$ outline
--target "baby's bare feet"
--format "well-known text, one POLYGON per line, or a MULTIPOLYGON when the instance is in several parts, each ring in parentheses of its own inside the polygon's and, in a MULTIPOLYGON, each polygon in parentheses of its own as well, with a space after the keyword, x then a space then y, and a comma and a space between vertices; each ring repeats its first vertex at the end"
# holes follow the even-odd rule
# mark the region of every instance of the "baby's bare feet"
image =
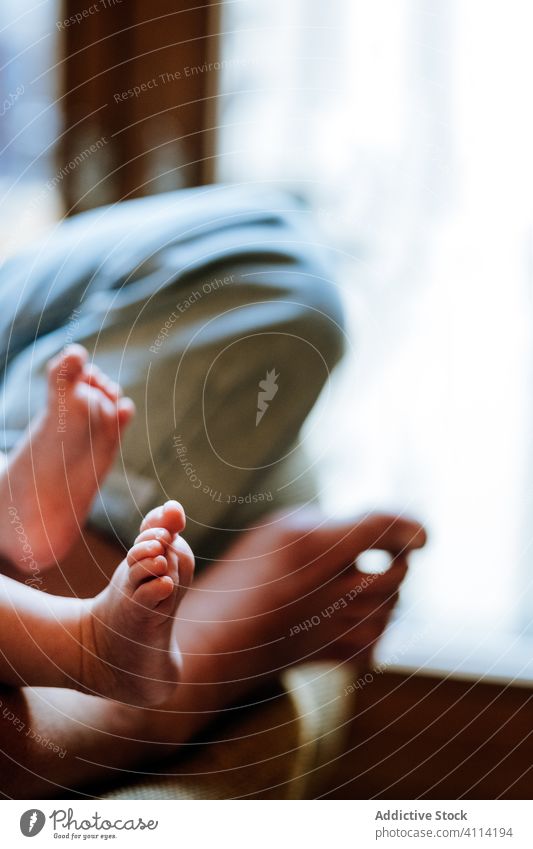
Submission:
POLYGON ((125 559, 118 567, 109 586, 96 598, 86 602, 81 621, 82 658, 80 676, 81 685, 85 692, 104 696, 136 706, 157 705, 172 695, 181 673, 181 658, 173 630, 175 617, 180 601, 191 582, 194 568, 194 558, 188 544, 173 531, 178 505, 170 501, 161 511, 161 517, 171 527, 148 527, 142 531, 125 559))
POLYGON ((299 663, 327 659, 335 662, 356 661, 358 667, 367 664, 373 648, 383 631, 395 603, 410 553, 425 544, 425 532, 418 523, 399 516, 370 515, 360 520, 333 521, 308 508, 296 509, 270 518, 263 526, 243 533, 218 562, 205 569, 184 600, 175 628, 184 659, 182 683, 171 700, 154 713, 148 709, 141 713, 140 737, 175 746, 201 731, 209 721, 246 702, 253 691, 276 678, 282 670, 299 663), (361 554, 374 547, 391 554, 391 568, 375 576, 364 573, 356 566, 361 554))
POLYGON ((10 560, 24 572, 37 565, 42 568, 62 559, 78 536, 100 483, 112 464, 118 447, 121 432, 134 413, 133 402, 120 396, 120 389, 96 368, 87 365, 87 351, 79 345, 70 345, 49 364, 47 409, 32 421, 25 437, 8 457, 5 467, 0 470, 0 555, 10 560))

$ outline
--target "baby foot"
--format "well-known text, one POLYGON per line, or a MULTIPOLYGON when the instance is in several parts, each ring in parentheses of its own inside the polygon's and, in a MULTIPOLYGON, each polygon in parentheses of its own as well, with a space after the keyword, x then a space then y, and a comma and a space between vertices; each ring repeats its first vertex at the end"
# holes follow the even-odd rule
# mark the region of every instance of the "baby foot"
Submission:
POLYGON ((181 674, 181 657, 173 631, 176 612, 183 596, 191 582, 194 568, 194 558, 187 542, 164 527, 150 527, 143 530, 116 571, 108 587, 97 597, 87 602, 81 619, 81 638, 82 654, 80 678, 83 691, 121 701, 133 706, 158 705, 172 694, 181 674))
POLYGON ((63 558, 77 537, 102 479, 110 468, 118 448, 121 431, 132 417, 134 410, 133 401, 121 397, 119 387, 95 367, 87 365, 87 351, 79 345, 71 345, 50 362, 48 369, 48 403, 46 409, 31 422, 26 436, 8 457, 5 467, 0 470, 0 555, 10 560, 23 571, 28 571, 30 564, 43 568, 63 558), (21 542, 21 527, 24 535, 24 547, 21 542))

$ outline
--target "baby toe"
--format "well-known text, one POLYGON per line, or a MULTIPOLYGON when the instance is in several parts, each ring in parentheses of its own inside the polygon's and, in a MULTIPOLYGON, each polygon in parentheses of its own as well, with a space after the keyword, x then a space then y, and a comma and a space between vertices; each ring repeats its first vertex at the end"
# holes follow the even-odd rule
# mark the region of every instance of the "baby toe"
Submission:
POLYGON ((168 500, 163 507, 163 526, 169 530, 173 534, 177 534, 184 530, 186 522, 185 515, 182 505, 175 500, 168 500))
POLYGON ((155 508, 147 514, 141 525, 141 532, 151 527, 163 527, 169 530, 173 534, 178 533, 184 529, 185 525, 185 515, 182 507, 176 500, 169 500, 162 506, 155 508))
POLYGON ((73 382, 81 375, 89 353, 81 345, 73 344, 68 346, 59 353, 48 364, 48 376, 50 387, 55 388, 58 380, 73 382))
POLYGON ((119 426, 121 429, 129 423, 135 414, 135 404, 129 397, 120 397, 117 403, 117 414, 119 426))
POLYGON ((93 362, 83 370, 82 379, 88 384, 104 393, 112 402, 117 403, 121 397, 122 391, 120 386, 112 380, 97 366, 93 362))
POLYGON ((161 506, 154 508, 145 516, 140 526, 140 532, 142 533, 152 528, 157 526, 161 526, 163 515, 163 509, 161 506))
POLYGON ((130 583, 134 590, 135 590, 144 582, 155 577, 162 577, 168 574, 168 565, 165 557, 161 555, 151 558, 145 558, 137 562, 131 566, 129 574, 130 583))
POLYGON ((159 540, 163 543, 169 545, 172 541, 172 537, 170 533, 167 529, 158 527, 150 528, 140 533, 135 540, 135 545, 146 540, 152 540, 154 539, 159 540))
POLYGON ((167 550, 167 555, 169 558, 172 553, 177 559, 179 567, 179 578, 180 586, 187 588, 191 585, 194 574, 195 566, 195 559, 192 550, 186 541, 180 535, 175 535, 170 546, 167 550))
POLYGON ((126 560, 129 566, 132 566, 136 563, 146 558, 152 558, 164 554, 164 544, 159 540, 153 539, 151 540, 145 540, 134 545, 128 552, 126 560))
POLYGON ((135 592, 133 598, 139 604, 150 609, 154 609, 162 602, 171 596, 174 591, 175 587, 174 583, 168 575, 161 577, 156 577, 141 584, 135 592))

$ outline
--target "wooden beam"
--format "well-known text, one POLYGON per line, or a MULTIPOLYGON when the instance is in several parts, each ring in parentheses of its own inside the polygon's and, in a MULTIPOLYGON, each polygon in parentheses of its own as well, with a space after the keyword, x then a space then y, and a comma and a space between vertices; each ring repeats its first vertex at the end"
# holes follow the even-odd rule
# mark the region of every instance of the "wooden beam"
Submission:
POLYGON ((211 31, 215 17, 209 0, 199 0, 194 4, 157 0, 147 4, 139 0, 96 0, 91 8, 96 9, 89 15, 87 0, 66 0, 61 30, 63 46, 63 97, 64 135, 59 150, 58 169, 65 171, 61 183, 67 209, 71 212, 109 202, 178 187, 197 185, 205 181, 206 155, 213 147, 210 123, 217 44, 216 33, 211 31))

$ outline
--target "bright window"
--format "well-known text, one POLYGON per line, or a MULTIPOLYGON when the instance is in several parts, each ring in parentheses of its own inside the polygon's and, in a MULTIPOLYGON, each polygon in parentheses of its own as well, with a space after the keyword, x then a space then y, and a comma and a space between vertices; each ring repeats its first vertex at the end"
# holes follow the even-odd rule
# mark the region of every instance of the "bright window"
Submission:
POLYGON ((5 254, 30 241, 60 214, 60 203, 56 191, 45 186, 54 171, 53 161, 56 139, 59 134, 59 120, 56 89, 57 77, 54 68, 57 62, 57 2, 30 0, 2 0, 0 7, 0 254, 5 254))
POLYGON ((531 337, 532 295, 533 113, 531 109, 533 6, 528 0, 494 3, 483 0, 328 0, 249 0, 225 3, 222 46, 223 71, 219 111, 218 179, 234 181, 271 181, 305 195, 336 252, 342 289, 350 317, 353 349, 311 422, 308 447, 320 460, 322 499, 327 509, 336 512, 386 506, 420 515, 430 528, 431 544, 415 561, 401 612, 459 634, 506 632, 513 635, 527 631, 533 612, 533 522, 531 429, 533 398, 531 337))

